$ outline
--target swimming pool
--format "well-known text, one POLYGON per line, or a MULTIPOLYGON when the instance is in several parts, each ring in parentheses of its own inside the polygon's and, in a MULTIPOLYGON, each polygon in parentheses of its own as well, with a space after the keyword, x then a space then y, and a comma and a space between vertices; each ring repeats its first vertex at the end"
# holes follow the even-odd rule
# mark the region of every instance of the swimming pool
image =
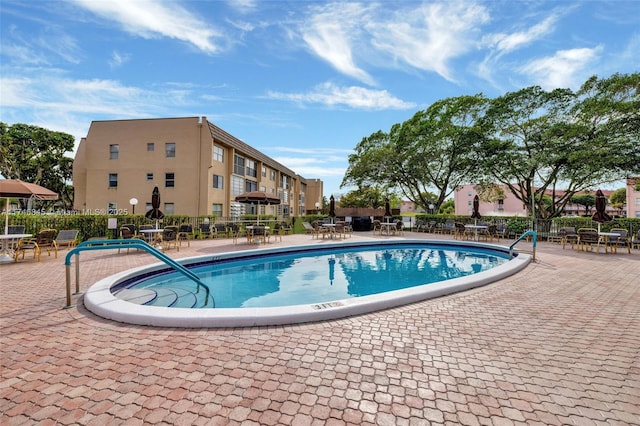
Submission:
POLYGON ((103 317, 134 324, 179 327, 231 327, 284 324, 332 319, 374 311, 443 295, 486 284, 517 272, 528 264, 530 256, 520 255, 508 261, 508 248, 494 245, 451 241, 395 240, 387 241, 329 243, 320 247, 316 245, 261 249, 184 259, 179 261, 194 271, 211 290, 212 299, 198 301, 193 282, 167 270, 166 265, 158 264, 117 274, 95 284, 85 293, 84 302, 89 310, 103 317), (156 303, 164 299, 179 307, 151 306, 132 303, 128 300, 156 303), (188 296, 176 302, 175 289, 188 296), (204 305, 208 307, 195 309, 189 307, 204 305), (168 295, 167 287, 171 287, 172 296, 168 295))

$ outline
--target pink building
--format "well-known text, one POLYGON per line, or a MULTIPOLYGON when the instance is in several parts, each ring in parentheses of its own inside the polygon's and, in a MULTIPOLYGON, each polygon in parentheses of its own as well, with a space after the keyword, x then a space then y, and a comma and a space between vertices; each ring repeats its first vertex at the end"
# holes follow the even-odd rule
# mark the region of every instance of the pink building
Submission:
MULTIPOLYGON (((504 188, 505 198, 492 203, 480 202, 479 211, 482 216, 529 216, 528 210, 521 201, 517 199, 509 192, 504 188)), ((458 187, 454 192, 454 196, 455 214, 463 216, 471 215, 473 207, 473 200, 476 194, 475 185, 470 184, 458 187)))
MULTIPOLYGON (((492 203, 480 202, 479 210, 481 215, 486 216, 530 216, 529 209, 509 191, 503 186, 505 198, 492 203)), ((464 216, 472 214, 472 203, 474 198, 477 193, 474 189, 475 185, 471 184, 459 187, 454 193, 455 214, 464 216)), ((640 191, 633 191, 633 184, 629 184, 630 178, 627 182, 627 217, 640 217, 640 191), (629 206, 635 207, 635 210, 629 210, 629 206)), ((581 216, 586 214, 584 206, 569 203, 564 207, 563 215, 572 215, 581 216)), ((624 209, 620 210, 614 208, 611 204, 607 204, 607 212, 612 216, 624 216, 624 209)), ((609 190, 602 190, 604 194, 608 199, 613 191, 609 190)), ((594 213, 593 207, 589 213, 594 213)))

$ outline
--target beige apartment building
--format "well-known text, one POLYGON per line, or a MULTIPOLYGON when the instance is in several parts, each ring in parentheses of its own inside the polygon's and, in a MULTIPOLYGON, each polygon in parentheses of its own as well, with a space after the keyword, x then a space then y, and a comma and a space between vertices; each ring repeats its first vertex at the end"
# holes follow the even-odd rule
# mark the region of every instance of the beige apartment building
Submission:
POLYGON ((323 182, 318 179, 308 180, 211 123, 204 117, 93 121, 86 137, 81 140, 73 163, 74 208, 80 212, 114 214, 128 212, 142 214, 151 207, 151 195, 155 185, 159 188, 161 199, 160 209, 166 214, 177 214, 191 216, 213 215, 225 219, 234 219, 243 214, 257 214, 256 206, 236 202, 235 197, 243 192, 262 191, 280 198, 282 204, 275 206, 260 206, 260 214, 272 214, 284 219, 302 215, 315 209, 315 203, 322 200, 323 182))

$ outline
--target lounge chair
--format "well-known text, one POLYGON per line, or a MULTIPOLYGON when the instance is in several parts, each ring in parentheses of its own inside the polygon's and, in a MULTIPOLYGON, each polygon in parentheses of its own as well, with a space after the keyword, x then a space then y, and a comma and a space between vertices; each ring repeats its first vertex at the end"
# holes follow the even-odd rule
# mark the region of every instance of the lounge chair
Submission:
POLYGON ((33 251, 34 256, 39 262, 40 260, 41 251, 44 247, 47 251, 47 253, 50 257, 51 251, 54 251, 55 257, 57 259, 57 246, 55 239, 57 232, 55 229, 44 229, 39 231, 35 237, 20 240, 14 254, 14 261, 17 262, 19 256, 21 253, 24 260, 26 251, 33 251))
POLYGON ((60 230, 56 237, 55 242, 58 248, 65 247, 72 248, 77 245, 77 240, 79 232, 78 230, 60 230))
POLYGON ((315 228, 308 222, 302 222, 302 224, 306 234, 314 234, 315 232, 315 228))

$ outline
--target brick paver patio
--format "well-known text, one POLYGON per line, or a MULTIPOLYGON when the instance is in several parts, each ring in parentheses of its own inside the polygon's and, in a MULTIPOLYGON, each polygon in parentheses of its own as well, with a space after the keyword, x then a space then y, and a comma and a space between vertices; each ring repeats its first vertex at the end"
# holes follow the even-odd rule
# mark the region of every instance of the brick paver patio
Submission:
MULTIPOLYGON (((517 275, 475 290, 375 313, 322 323, 241 329, 175 329, 135 326, 104 320, 83 309, 81 302, 74 308, 64 309, 64 250, 57 260, 44 255, 39 263, 32 260, 0 266, 1 364, 0 391, 0 425, 39 424, 127 425, 148 424, 205 425, 217 424, 302 425, 349 424, 408 425, 445 424, 490 425, 528 424, 623 425, 640 424, 640 252, 609 254, 582 253, 550 243, 538 244, 538 261, 517 275)), ((82 253, 81 273, 82 289, 102 277, 132 267, 157 262, 146 253, 102 252, 82 253)), ((176 258, 246 248, 232 245, 230 240, 197 241, 168 254, 176 258)), ((309 236, 295 235, 275 244, 318 243, 309 236)), ((408 237, 435 238, 431 235, 407 233, 408 237)), ((372 238, 357 232, 353 238, 372 238)))

